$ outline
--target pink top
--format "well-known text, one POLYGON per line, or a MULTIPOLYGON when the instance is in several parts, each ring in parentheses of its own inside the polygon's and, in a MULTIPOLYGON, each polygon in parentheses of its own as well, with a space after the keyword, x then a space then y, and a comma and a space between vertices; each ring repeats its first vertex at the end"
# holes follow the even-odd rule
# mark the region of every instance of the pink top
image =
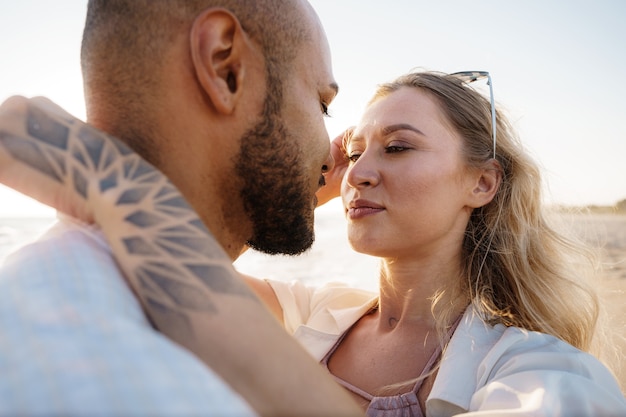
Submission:
MULTIPOLYGON (((389 396, 375 396, 367 392, 334 375, 333 376, 338 383, 348 390, 370 402, 366 412, 367 417, 425 417, 420 406, 417 394, 425 378, 422 378, 431 371, 443 348, 439 346, 435 350, 422 371, 418 380, 411 391, 401 394, 389 396)), ((350 330, 349 328, 338 340, 322 360, 321 364, 330 372, 328 365, 329 360, 350 330)), ((457 320, 448 333, 448 341, 456 328, 460 320, 457 320)))

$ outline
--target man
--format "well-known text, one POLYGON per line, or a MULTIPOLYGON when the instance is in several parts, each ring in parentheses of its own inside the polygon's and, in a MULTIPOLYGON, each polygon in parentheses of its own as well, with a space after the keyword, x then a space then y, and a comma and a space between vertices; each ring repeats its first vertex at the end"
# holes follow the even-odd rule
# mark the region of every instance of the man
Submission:
POLYGON ((61 113, 48 103, 18 104, 0 122, 3 181, 27 187, 42 177, 53 187, 67 186, 65 200, 76 198, 76 206, 67 210, 81 218, 107 224, 107 202, 128 207, 127 224, 131 231, 106 231, 106 242, 98 229, 66 219, 39 241, 10 257, 0 275, 0 373, 0 415, 242 415, 251 411, 245 403, 193 356, 159 335, 148 324, 114 260, 114 253, 155 327, 169 329, 168 336, 192 349, 261 415, 346 415, 360 413, 345 393, 280 328, 229 266, 246 244, 269 253, 299 253, 312 244, 315 193, 322 183, 322 172, 333 167, 322 117, 338 90, 331 73, 328 43, 314 11, 304 0, 263 0, 252 2, 217 0, 94 0, 89 3, 82 50, 82 60, 89 125, 120 138, 169 177, 229 257, 208 238, 188 235, 204 228, 198 221, 178 222, 177 211, 187 203, 171 196, 172 191, 163 179, 151 174, 144 181, 151 186, 160 181, 159 194, 144 188, 125 189, 124 179, 147 172, 148 168, 121 147, 110 146, 101 133, 61 113), (12 177, 6 169, 16 162, 33 167, 32 181, 12 177), (132 228, 156 227, 154 242, 139 241, 132 236, 132 228), (192 330, 200 325, 210 329, 211 339, 197 339, 192 330), (151 256, 148 269, 126 268, 151 256), (202 263, 201 254, 211 253, 213 263, 202 263), (96 182, 88 176, 95 172, 107 174, 96 182), (34 140, 25 148, 25 138, 34 140))

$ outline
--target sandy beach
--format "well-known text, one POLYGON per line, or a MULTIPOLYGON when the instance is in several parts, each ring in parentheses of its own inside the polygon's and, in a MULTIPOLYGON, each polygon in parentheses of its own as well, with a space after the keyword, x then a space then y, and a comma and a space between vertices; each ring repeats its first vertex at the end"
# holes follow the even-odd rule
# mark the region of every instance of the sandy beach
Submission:
POLYGON ((608 321, 611 331, 615 337, 615 341, 621 352, 620 356, 622 359, 614 371, 622 386, 622 392, 626 394, 626 360, 623 359, 626 355, 626 213, 622 214, 602 214, 576 215, 572 224, 589 242, 600 247, 603 269, 599 279, 599 292, 608 316, 608 321))

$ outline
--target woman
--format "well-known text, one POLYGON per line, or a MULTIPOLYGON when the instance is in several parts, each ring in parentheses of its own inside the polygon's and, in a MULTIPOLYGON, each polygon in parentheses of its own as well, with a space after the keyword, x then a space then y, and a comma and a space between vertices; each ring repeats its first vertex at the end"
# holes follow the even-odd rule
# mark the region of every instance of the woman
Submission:
POLYGON ((597 296, 585 285, 579 260, 587 254, 548 226, 541 206, 539 173, 536 165, 523 151, 505 117, 497 111, 497 146, 492 139, 491 104, 456 75, 413 73, 381 86, 368 106, 358 126, 347 134, 343 143, 348 164, 340 190, 348 224, 349 241, 356 251, 381 258, 379 295, 333 285, 315 289, 295 283, 248 281, 288 330, 345 386, 372 416, 450 415, 471 411, 479 415, 522 414, 545 415, 623 415, 626 411, 625 401, 611 373, 592 356, 584 352, 592 349, 598 312, 597 296))
MULTIPOLYGON (((585 253, 548 227, 541 211, 539 173, 534 163, 523 153, 503 115, 497 112, 497 145, 494 149, 491 104, 456 76, 417 72, 380 87, 357 127, 345 138, 346 164, 337 163, 327 191, 337 190, 336 178, 344 178, 341 186, 350 241, 357 251, 381 257, 380 294, 330 284, 321 288, 306 288, 302 285, 247 279, 277 318, 341 383, 371 416, 535 414, 539 415, 624 415, 626 402, 610 372, 591 354, 598 311, 597 298, 584 284, 574 257, 585 253)), ((116 225, 124 216, 109 213, 118 209, 95 193, 87 200, 77 200, 75 214, 90 221, 89 210, 94 211, 96 221, 101 222, 109 240, 129 241, 117 231, 133 225, 116 225)), ((147 289, 134 274, 148 258, 129 258, 122 245, 111 243, 135 290, 144 301, 147 289)), ((195 339, 180 342, 203 358, 203 328, 194 327, 195 339)), ((167 335, 177 335, 176 321, 160 320, 158 329, 167 335)), ((38 187, 39 198, 51 202, 56 201, 48 188, 38 187)), ((189 283, 198 278, 176 264, 178 273, 189 283)), ((143 228, 133 230, 133 239, 151 240, 143 228)), ((112 185, 121 196, 132 178, 112 185)), ((148 196, 141 201, 142 210, 149 210, 152 203, 148 196)), ((144 304, 150 317, 159 317, 149 302, 144 304)), ((34 193, 36 176, 23 191, 34 193)), ((191 210, 184 205, 178 208, 176 218, 191 210)), ((160 260, 172 265, 183 261, 172 257, 160 260)), ((176 191, 168 186, 168 197, 173 198, 176 191)))

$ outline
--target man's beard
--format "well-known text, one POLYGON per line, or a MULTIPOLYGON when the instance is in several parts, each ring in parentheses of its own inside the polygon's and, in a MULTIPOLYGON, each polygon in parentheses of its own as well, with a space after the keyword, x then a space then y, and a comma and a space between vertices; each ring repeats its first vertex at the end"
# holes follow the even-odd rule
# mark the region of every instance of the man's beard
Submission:
POLYGON ((252 222, 253 228, 252 236, 247 243, 252 248, 265 253, 293 255, 302 253, 311 247, 314 240, 314 212, 313 202, 309 195, 310 181, 302 171, 305 166, 302 162, 300 149, 296 142, 291 139, 281 119, 280 106, 282 99, 278 90, 269 83, 269 88, 260 122, 242 136, 240 152, 236 164, 236 171, 243 185, 241 195, 246 212, 252 222))

